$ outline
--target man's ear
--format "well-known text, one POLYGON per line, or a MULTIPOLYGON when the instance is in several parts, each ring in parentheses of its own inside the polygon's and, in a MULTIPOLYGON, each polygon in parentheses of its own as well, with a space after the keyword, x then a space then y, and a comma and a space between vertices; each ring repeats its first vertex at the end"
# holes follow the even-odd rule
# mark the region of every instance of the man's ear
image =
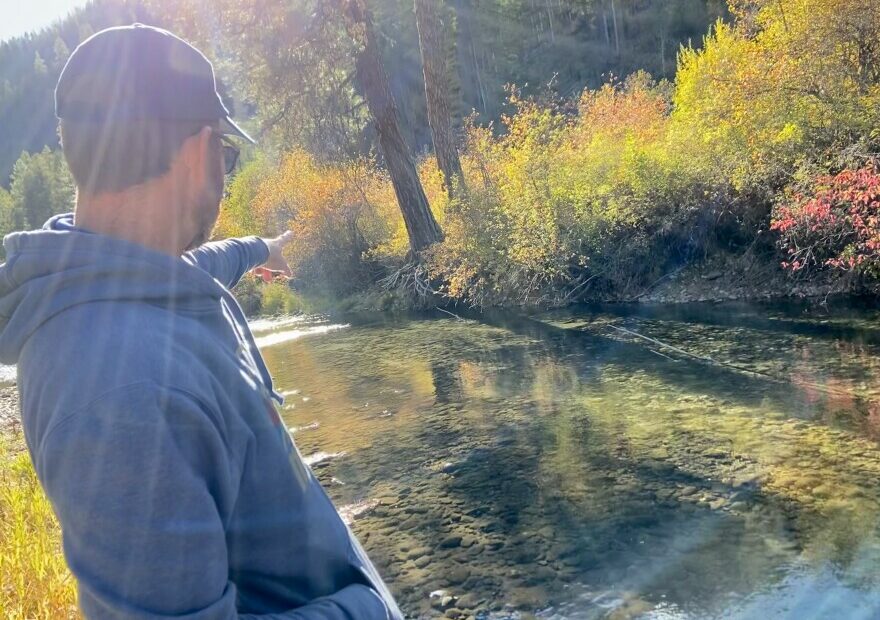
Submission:
POLYGON ((209 126, 205 126, 197 135, 198 141, 198 149, 200 161, 199 173, 205 177, 197 179, 201 183, 212 182, 215 177, 215 170, 210 170, 217 167, 217 158, 212 143, 213 135, 215 130, 209 126))
POLYGON ((213 162, 211 150, 211 141, 214 130, 209 126, 204 126, 198 133, 186 139, 182 145, 179 156, 186 167, 190 182, 196 187, 201 187, 202 183, 206 182, 206 177, 210 174, 208 166, 213 162))

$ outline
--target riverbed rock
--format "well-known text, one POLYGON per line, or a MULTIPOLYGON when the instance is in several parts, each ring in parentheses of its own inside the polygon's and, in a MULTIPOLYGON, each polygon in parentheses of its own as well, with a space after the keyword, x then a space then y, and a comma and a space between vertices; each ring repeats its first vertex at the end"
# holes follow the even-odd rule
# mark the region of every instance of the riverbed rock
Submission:
POLYGON ((471 574, 471 569, 463 565, 459 565, 454 567, 447 572, 447 580, 454 585, 459 585, 468 579, 471 574))
POLYGON ((728 500, 725 498, 719 498, 709 502, 709 507, 714 510, 720 509, 728 505, 728 500))
POLYGON ((419 546, 412 549, 407 552, 406 557, 408 559, 416 559, 426 555, 430 554, 431 550, 428 548, 423 546, 419 546))
POLYGON ((448 548, 446 549, 456 548, 460 546, 462 541, 462 536, 458 535, 450 535, 442 540, 439 546, 442 548, 448 548))
POLYGON ((463 548, 469 548, 473 546, 477 541, 475 537, 468 535, 463 536, 460 542, 460 546, 463 548))
POLYGON ((483 601, 473 593, 469 592, 462 595, 458 600, 456 604, 460 609, 467 610, 475 608, 483 601))
POLYGON ((534 610, 544 605, 546 598, 546 593, 542 588, 528 587, 518 587, 510 590, 506 602, 516 609, 521 610, 534 610))

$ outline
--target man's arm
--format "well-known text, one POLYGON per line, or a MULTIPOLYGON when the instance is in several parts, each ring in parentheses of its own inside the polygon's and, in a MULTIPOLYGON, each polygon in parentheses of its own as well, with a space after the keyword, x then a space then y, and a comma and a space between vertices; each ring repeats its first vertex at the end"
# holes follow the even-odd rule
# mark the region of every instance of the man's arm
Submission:
POLYGON ((207 243, 183 255, 184 260, 201 268, 229 289, 236 285, 244 274, 252 269, 265 263, 269 258, 269 248, 265 241, 258 237, 246 237, 235 239, 227 239, 222 241, 207 243))
POLYGON ((207 243, 185 254, 183 259, 203 269, 228 288, 232 288, 246 272, 262 265, 267 269, 289 275, 290 269, 282 254, 283 248, 292 241, 293 235, 290 231, 278 237, 264 239, 257 237, 246 237, 207 243))
POLYGON ((66 559, 79 584, 79 603, 87 619, 124 618, 135 620, 185 619, 190 620, 389 620, 390 614, 382 599, 366 585, 353 585, 296 609, 268 615, 237 615, 235 585, 229 581, 225 531, 221 516, 229 514, 236 500, 239 470, 210 414, 187 394, 145 382, 111 391, 49 428, 34 454, 36 469, 62 524, 66 559))

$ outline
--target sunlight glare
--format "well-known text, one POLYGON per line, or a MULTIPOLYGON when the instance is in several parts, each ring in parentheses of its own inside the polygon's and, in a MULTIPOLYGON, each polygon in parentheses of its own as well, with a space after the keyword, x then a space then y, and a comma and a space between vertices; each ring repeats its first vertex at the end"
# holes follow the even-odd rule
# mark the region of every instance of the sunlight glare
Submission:
POLYGON ((8 7, 0 23, 0 42, 47 27, 62 19, 75 9, 85 5, 88 0, 34 0, 30 2, 19 3, 8 7))

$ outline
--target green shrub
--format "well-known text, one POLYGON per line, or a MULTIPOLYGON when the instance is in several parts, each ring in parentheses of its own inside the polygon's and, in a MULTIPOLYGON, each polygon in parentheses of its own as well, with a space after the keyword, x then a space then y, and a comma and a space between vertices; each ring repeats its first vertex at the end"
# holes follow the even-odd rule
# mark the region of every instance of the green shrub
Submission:
POLYGON ((247 316, 256 316, 260 314, 262 306, 262 281, 256 276, 252 274, 246 274, 232 290, 233 293, 242 309, 247 316))
POLYGON ((265 284, 260 287, 261 295, 261 314, 267 316, 294 314, 303 312, 304 308, 302 300, 292 291, 287 283, 281 282, 274 282, 265 284))

